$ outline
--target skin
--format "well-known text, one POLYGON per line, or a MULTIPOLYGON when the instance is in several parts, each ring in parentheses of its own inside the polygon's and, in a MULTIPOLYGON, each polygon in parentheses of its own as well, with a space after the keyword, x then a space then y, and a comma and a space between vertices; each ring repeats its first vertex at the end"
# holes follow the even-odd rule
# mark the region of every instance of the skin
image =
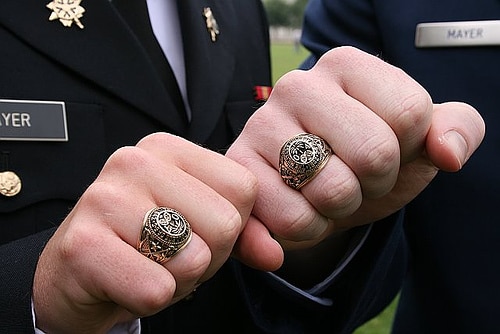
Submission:
POLYGON ((483 120, 474 108, 462 103, 433 104, 429 95, 420 85, 399 69, 351 47, 343 47, 328 51, 310 71, 293 71, 281 78, 274 89, 268 102, 255 113, 227 154, 259 176, 259 192, 252 215, 239 239, 235 255, 247 264, 260 269, 272 270, 283 262, 283 250, 305 249, 352 227, 377 221, 397 211, 410 201, 426 187, 440 170, 451 172, 458 171, 482 141, 486 129, 483 120), (335 152, 322 171, 299 191, 287 187, 277 173, 280 147, 287 139, 301 132, 315 133, 327 141, 335 152), (277 238, 282 246, 276 245, 277 238))
POLYGON ((353 48, 340 48, 327 53, 311 71, 292 71, 278 82, 268 102, 256 112, 225 156, 209 151, 178 137, 162 133, 148 135, 135 146, 120 149, 110 157, 96 180, 87 190, 48 243, 41 256, 35 275, 33 298, 38 328, 48 332, 104 333, 117 323, 153 314, 183 298, 199 285, 209 279, 231 255, 253 267, 264 270, 276 270, 282 265, 285 251, 296 249, 307 253, 313 245, 330 240, 353 226, 373 222, 398 210, 412 199, 429 183, 439 170, 458 171, 482 141, 485 132, 483 120, 471 106, 455 103, 434 105, 425 90, 400 70, 353 48), (137 253, 136 246, 145 213, 154 206, 169 206, 183 213, 193 227, 192 241, 168 262, 160 265, 137 253), (301 132, 315 133, 325 139, 335 152, 323 170, 299 192, 284 185, 277 170, 280 146, 289 138, 301 132))

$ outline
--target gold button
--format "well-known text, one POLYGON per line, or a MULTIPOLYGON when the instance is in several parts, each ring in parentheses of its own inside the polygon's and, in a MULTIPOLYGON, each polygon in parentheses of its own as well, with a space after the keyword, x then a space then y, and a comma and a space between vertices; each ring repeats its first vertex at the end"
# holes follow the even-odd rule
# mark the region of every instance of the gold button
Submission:
POLYGON ((15 172, 9 171, 0 172, 0 193, 4 196, 11 197, 17 195, 21 190, 22 184, 21 180, 15 172))

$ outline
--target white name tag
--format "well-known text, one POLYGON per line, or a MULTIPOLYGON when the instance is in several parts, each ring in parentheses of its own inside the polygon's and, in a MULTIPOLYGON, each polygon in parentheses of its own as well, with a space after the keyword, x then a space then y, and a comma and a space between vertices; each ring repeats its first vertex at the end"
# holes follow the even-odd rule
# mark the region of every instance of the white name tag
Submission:
POLYGON ((0 140, 29 141, 68 141, 68 137, 65 106, 64 102, 41 101, 23 100, 6 100, 0 99, 0 140))
POLYGON ((416 26, 415 45, 417 48, 448 47, 481 46, 485 46, 500 45, 500 20, 486 20, 482 21, 471 21, 449 22, 421 23, 416 26))

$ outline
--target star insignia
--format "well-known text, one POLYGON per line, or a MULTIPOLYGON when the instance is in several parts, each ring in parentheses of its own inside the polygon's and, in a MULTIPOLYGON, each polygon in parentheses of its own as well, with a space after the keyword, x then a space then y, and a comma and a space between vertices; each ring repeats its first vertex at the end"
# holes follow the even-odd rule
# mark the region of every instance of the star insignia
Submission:
POLYGON ((82 0, 54 0, 45 6, 53 11, 52 12, 49 18, 50 21, 59 20, 63 25, 67 27, 71 27, 74 22, 79 28, 83 29, 84 27, 80 20, 85 10, 80 4, 82 0))

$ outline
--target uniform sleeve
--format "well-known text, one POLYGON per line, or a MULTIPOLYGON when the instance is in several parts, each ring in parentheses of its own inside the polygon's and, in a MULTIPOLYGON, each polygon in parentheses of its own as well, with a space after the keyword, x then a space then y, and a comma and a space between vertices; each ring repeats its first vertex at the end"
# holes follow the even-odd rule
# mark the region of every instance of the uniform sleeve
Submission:
POLYGON ((287 284, 270 273, 264 273, 242 266, 236 267, 238 281, 242 282, 242 289, 255 323, 266 331, 273 332, 300 333, 328 332, 341 333, 349 333, 384 309, 397 293, 406 269, 406 243, 402 229, 404 212, 400 211, 387 219, 373 224, 361 247, 344 267, 340 268, 327 283, 304 291, 287 284))
POLYGON ((5 333, 34 333, 34 327, 31 307, 32 287, 34 274, 40 253, 48 240, 54 232, 54 228, 28 237, 11 242, 0 247, 0 332, 5 333))
POLYGON ((317 58, 330 49, 335 47, 348 45, 356 47, 376 55, 380 52, 382 44, 378 31, 376 15, 371 1, 363 0, 310 0, 306 8, 303 26, 301 41, 308 50, 312 53, 313 57, 317 58))
MULTIPOLYGON (((404 209, 388 219, 374 223, 370 232, 359 251, 334 279, 329 282, 326 289, 317 292, 317 296, 331 300, 331 307, 318 307, 325 318, 321 321, 327 322, 332 329, 341 333, 349 333, 384 309, 400 289, 407 265, 407 245, 403 230, 404 218, 404 209)), ((311 68, 320 56, 334 47, 345 46, 353 46, 375 55, 381 55, 383 42, 380 36, 376 13, 372 1, 362 0, 310 0, 306 9, 302 35, 302 42, 312 55, 300 66, 304 69, 311 68)))

